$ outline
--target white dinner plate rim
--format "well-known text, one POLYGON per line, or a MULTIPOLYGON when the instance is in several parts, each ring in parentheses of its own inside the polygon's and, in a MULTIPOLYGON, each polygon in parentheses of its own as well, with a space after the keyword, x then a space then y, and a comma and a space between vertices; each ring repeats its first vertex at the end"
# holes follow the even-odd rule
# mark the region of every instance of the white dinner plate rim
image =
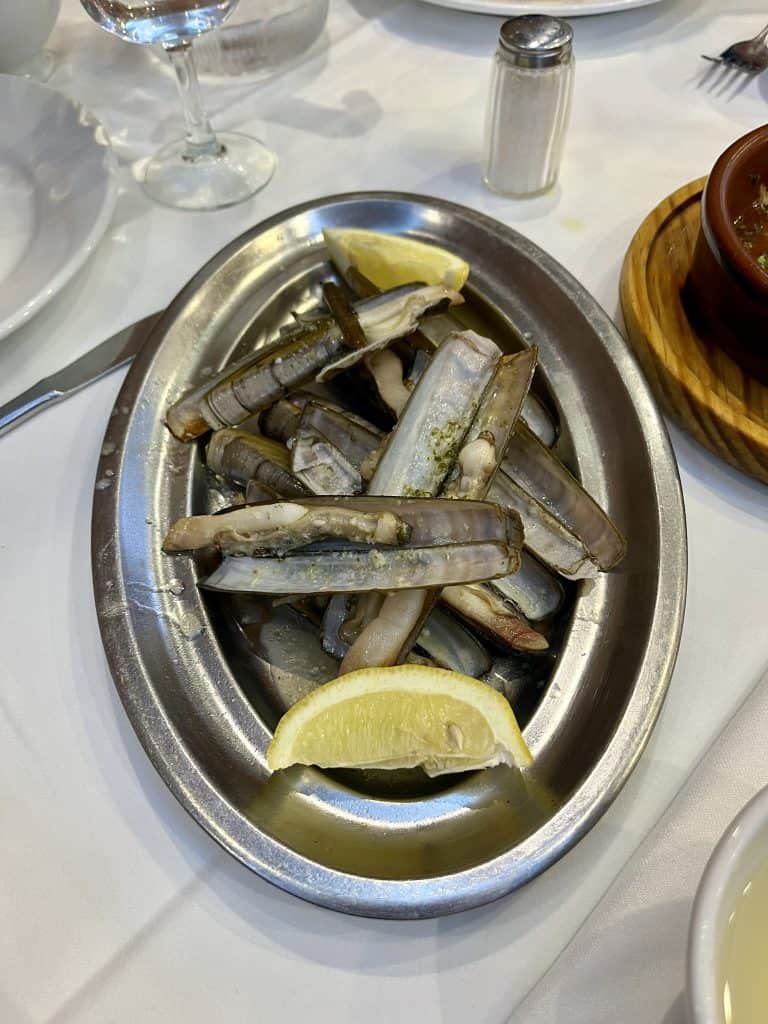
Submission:
POLYGON ((456 10, 500 16, 513 16, 531 13, 537 13, 565 17, 573 17, 617 12, 659 3, 663 0, 563 0, 563 2, 548 2, 532 3, 525 0, 422 0, 427 3, 456 10))
MULTIPOLYGON (((89 230, 55 274, 40 286, 38 290, 12 313, 0 319, 0 341, 24 323, 59 293, 83 265, 105 233, 113 214, 117 197, 116 160, 108 141, 105 150, 107 157, 103 164, 106 179, 104 195, 100 208, 89 230)), ((99 129, 107 140, 108 136, 101 123, 86 107, 55 89, 34 81, 25 80, 31 91, 42 90, 50 95, 51 102, 64 103, 72 107, 78 117, 86 118, 95 131, 99 129)), ((19 76, 0 74, 0 91, 5 80, 13 80, 17 85, 19 76)))

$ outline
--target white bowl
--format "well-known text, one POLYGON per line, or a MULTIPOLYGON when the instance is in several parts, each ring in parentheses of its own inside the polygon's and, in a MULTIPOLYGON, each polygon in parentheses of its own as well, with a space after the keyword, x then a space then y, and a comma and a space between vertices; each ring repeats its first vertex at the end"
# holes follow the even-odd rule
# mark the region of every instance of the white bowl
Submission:
POLYGON ((701 880, 694 903, 688 943, 687 986, 689 1016, 692 1024, 726 1024, 723 1003, 723 978, 721 958, 729 916, 742 890, 760 865, 768 861, 768 786, 753 798, 731 823, 712 854, 701 880))

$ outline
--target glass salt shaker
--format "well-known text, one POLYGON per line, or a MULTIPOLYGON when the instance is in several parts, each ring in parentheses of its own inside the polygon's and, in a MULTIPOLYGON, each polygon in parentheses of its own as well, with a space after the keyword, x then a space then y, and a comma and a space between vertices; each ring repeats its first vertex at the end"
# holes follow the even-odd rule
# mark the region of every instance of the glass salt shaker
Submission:
POLYGON ((503 23, 495 56, 486 116, 484 166, 484 181, 493 191, 510 196, 529 196, 541 193, 552 187, 557 179, 570 107, 574 69, 571 26, 558 18, 533 14, 509 19, 503 23))

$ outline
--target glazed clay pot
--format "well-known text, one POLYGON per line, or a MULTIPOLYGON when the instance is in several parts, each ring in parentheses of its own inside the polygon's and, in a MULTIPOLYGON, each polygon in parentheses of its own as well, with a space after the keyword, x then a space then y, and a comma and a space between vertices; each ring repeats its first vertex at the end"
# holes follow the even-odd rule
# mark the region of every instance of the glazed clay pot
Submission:
POLYGON ((709 176, 702 199, 700 232, 696 244, 693 261, 683 292, 686 310, 698 333, 706 340, 723 348, 750 375, 768 385, 768 272, 762 269, 743 244, 734 225, 736 218, 745 211, 757 196, 757 177, 768 187, 768 124, 739 139, 721 155, 709 176))

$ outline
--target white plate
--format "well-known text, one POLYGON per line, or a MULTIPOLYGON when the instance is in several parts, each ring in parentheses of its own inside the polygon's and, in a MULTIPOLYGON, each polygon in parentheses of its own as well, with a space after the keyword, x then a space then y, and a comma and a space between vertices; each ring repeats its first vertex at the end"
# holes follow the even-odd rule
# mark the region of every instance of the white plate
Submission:
POLYGON ((660 2, 660 0, 544 0, 540 3, 535 0, 425 0, 434 5, 475 12, 507 16, 535 13, 566 17, 612 12, 645 6, 660 2))
POLYGON ((4 125, 0 134, 0 203, 2 207, 2 241, 0 245, 0 339, 15 329, 52 298, 78 270, 106 230, 116 201, 115 160, 101 125, 82 108, 59 93, 20 76, 0 75, 0 108, 4 125))

